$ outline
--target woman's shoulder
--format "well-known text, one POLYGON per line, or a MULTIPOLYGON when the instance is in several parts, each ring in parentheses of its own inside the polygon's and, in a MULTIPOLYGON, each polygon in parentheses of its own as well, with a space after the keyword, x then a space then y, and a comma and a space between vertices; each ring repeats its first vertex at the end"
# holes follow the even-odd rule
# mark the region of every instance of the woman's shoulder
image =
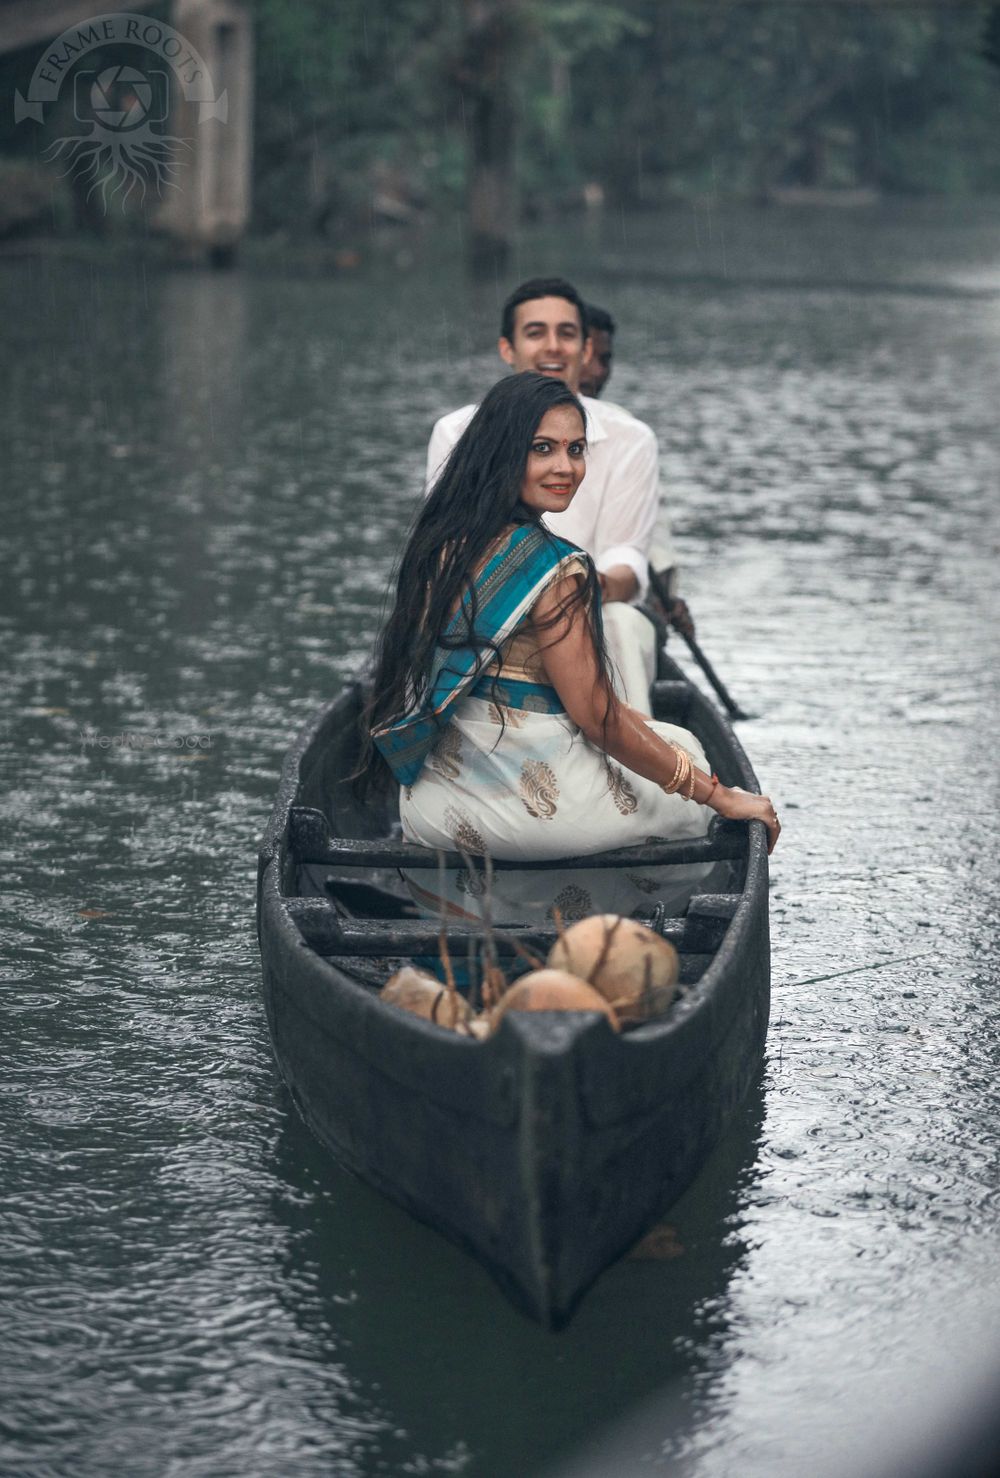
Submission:
POLYGON ((557 571, 560 576, 571 575, 579 576, 586 578, 589 574, 592 563, 590 556, 572 547, 563 560, 561 560, 557 571))
POLYGON ((532 522, 510 525, 495 542, 494 552, 499 552, 507 548, 546 555, 554 567, 566 559, 576 557, 585 567, 591 557, 578 546, 547 528, 544 524, 532 522))
POLYGON ((542 526, 534 523, 523 523, 509 526, 494 539, 477 563, 474 578, 479 591, 547 585, 553 580, 572 573, 586 579, 590 563, 589 556, 569 541, 555 535, 542 526))

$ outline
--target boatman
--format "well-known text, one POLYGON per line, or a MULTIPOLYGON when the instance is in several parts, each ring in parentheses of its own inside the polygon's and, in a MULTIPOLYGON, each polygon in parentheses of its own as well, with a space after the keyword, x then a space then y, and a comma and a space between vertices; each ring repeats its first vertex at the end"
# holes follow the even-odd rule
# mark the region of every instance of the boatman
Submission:
MULTIPOLYGON (((615 320, 606 309, 590 303, 584 303, 585 354, 581 370, 580 388, 581 394, 595 399, 600 398, 611 376, 614 357, 614 341, 617 330, 615 320)), ((694 622, 687 604, 681 597, 664 593, 662 601, 659 594, 651 592, 647 600, 669 624, 686 636, 693 637, 695 633, 694 622)), ((651 557, 656 560, 654 568, 664 570, 669 561, 668 550, 656 549, 651 557)), ((613 402, 603 401, 602 409, 611 406, 613 402)), ((671 571, 667 571, 667 586, 671 571)))
MULTIPOLYGON (((588 443, 586 474, 568 510, 545 515, 545 523, 555 533, 578 545, 593 557, 602 589, 605 637, 624 701, 644 713, 649 712, 649 687, 655 675, 657 638, 654 625, 635 605, 646 596, 649 580, 649 554, 659 510, 658 448, 653 430, 621 408, 582 394, 588 443)), ((498 350, 501 358, 517 372, 532 371, 563 380, 579 396, 581 371, 589 342, 585 333, 584 304, 576 289, 562 278, 536 278, 520 285, 503 305, 498 350)), ((427 480, 428 489, 476 411, 476 405, 468 405, 437 420, 428 447, 427 480)), ((662 523, 659 530, 661 544, 665 534, 662 523)))
POLYGON ((596 399, 600 397, 612 373, 616 324, 611 314, 602 308, 590 303, 584 305, 584 327, 586 346, 581 372, 580 389, 582 394, 596 399))

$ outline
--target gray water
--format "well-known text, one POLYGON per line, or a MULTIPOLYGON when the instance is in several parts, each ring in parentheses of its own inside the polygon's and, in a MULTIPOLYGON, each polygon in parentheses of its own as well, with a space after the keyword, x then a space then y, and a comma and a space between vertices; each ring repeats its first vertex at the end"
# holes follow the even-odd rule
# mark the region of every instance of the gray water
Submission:
POLYGON ((338 1170, 297 1120, 269 1056, 252 931, 253 852, 291 735, 362 663, 418 484, 430 422, 494 380, 497 290, 467 288, 452 261, 372 259, 344 276, 170 273, 138 261, 94 266, 36 257, 2 262, 4 362, 0 618, 6 669, 1 711, 5 1170, 0 1181, 0 1471, 24 1478, 371 1475, 679 1472, 694 1477, 872 1473, 912 1432, 942 1427, 963 1390, 998 1354, 997 651, 1000 209, 926 206, 820 214, 724 212, 703 205, 656 217, 551 227, 524 244, 510 277, 565 267, 621 320, 620 364, 608 393, 654 425, 662 444, 665 493, 703 646, 755 717, 739 733, 786 826, 772 866, 773 1009, 766 1068, 734 1131, 669 1219, 672 1257, 624 1261, 601 1278, 568 1331, 552 1336, 513 1312, 474 1263, 338 1170))

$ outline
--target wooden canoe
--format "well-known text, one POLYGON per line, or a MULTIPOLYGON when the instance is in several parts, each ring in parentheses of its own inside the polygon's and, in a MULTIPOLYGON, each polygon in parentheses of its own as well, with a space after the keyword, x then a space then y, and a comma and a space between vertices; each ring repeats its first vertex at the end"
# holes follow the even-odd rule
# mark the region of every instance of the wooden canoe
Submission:
MULTIPOLYGON (((655 920, 680 951, 684 992, 665 1017, 618 1036, 597 1014, 511 1012, 485 1042, 454 1034, 379 1000, 378 987, 401 958, 436 954, 440 924, 416 915, 398 868, 426 865, 432 853, 401 843, 394 811, 361 810, 346 780, 356 760, 361 691, 355 687, 332 702, 301 733, 288 755, 259 856, 257 911, 266 1011, 278 1066, 304 1119, 339 1162, 472 1253, 523 1310, 553 1328, 565 1324, 588 1285, 650 1227, 689 1184, 723 1132, 761 1064, 769 1010, 768 872, 765 828, 718 821, 704 840, 646 845, 558 863, 579 869, 712 861, 712 871, 681 917, 655 920)), ((747 758, 727 722, 666 656, 651 696, 654 715, 694 730, 723 782, 758 790, 747 758)), ((544 955, 555 934, 537 923, 496 929, 501 964, 517 943, 544 955)), ((449 949, 463 959, 475 926, 449 921, 449 949)))

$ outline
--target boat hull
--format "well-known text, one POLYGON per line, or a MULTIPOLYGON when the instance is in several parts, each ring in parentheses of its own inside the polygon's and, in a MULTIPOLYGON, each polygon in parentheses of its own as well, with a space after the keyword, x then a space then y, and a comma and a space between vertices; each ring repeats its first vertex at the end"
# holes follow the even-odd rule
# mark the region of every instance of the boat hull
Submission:
POLYGON ((473 1254, 521 1308, 550 1327, 563 1326, 594 1279, 650 1227, 689 1184, 720 1137, 759 1069, 767 1027, 769 992, 766 854, 762 827, 751 828, 742 891, 722 938, 700 980, 664 1020, 619 1037, 600 1016, 572 1013, 508 1013, 494 1037, 479 1043, 400 1012, 306 943, 287 906, 297 887, 295 866, 286 849, 288 808, 340 783, 345 769, 336 745, 349 717, 350 701, 326 712, 290 754, 260 862, 258 912, 266 1011, 278 1065, 304 1118, 339 1162, 473 1254))

